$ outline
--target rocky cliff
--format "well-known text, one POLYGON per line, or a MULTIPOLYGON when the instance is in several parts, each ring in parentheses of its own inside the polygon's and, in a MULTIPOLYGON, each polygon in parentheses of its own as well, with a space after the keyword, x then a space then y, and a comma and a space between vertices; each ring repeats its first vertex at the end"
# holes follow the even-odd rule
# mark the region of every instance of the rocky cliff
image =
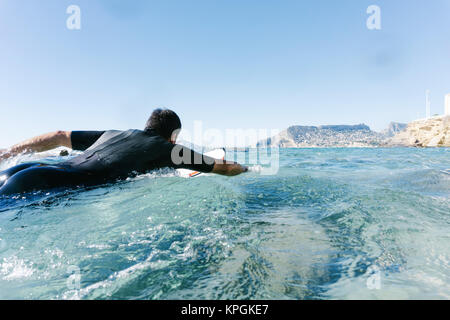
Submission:
POLYGON ((392 138, 387 140, 386 145, 389 146, 405 146, 412 147, 410 146, 423 147, 450 147, 450 116, 437 116, 427 119, 417 120, 408 124, 406 129, 398 133, 392 138))
POLYGON ((395 122, 391 122, 387 128, 381 132, 386 138, 389 138, 394 136, 407 128, 408 124, 395 122))

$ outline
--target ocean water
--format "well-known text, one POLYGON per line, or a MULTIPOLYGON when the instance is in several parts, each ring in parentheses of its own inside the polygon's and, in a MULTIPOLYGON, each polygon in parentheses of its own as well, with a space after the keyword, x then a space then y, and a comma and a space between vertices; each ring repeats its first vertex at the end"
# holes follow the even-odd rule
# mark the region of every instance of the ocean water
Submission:
MULTIPOLYGON (((280 150, 278 173, 274 175, 246 174, 232 178, 211 175, 185 180, 169 170, 161 170, 126 181, 93 189, 41 194, 23 199, 0 199, 0 299, 450 299, 450 149, 399 149, 292 149, 280 150)), ((27 156, 0 164, 0 170, 19 162, 35 160, 36 156, 27 156)))

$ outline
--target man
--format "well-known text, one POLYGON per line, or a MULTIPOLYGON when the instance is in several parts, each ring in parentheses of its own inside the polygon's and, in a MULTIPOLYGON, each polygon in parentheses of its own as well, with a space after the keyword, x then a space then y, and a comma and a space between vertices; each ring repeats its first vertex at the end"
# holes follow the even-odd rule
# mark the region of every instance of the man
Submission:
POLYGON ((39 163, 26 163, 8 169, 0 173, 0 196, 58 188, 96 185, 141 174, 159 168, 168 167, 189 169, 202 172, 233 176, 247 171, 247 168, 236 163, 216 160, 193 151, 188 148, 174 144, 181 128, 181 121, 174 111, 163 109, 156 109, 148 120, 144 131, 139 130, 117 131, 60 131, 39 136, 26 141, 14 146, 0 154, 0 160, 25 152, 42 152, 62 146, 85 152, 80 155, 56 165, 51 165, 39 163))

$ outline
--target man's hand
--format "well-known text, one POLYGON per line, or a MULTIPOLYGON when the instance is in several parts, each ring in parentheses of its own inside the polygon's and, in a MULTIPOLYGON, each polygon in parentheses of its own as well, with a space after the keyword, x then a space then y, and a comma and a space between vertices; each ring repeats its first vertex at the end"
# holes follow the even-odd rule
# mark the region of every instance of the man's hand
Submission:
POLYGON ((64 146, 68 148, 72 148, 71 141, 71 131, 57 131, 38 136, 13 146, 9 150, 0 150, 0 160, 6 159, 21 153, 43 152, 62 146, 64 146))
POLYGON ((214 167, 212 171, 212 173, 228 176, 235 176, 248 171, 248 168, 239 164, 234 162, 224 161, 216 161, 214 167))

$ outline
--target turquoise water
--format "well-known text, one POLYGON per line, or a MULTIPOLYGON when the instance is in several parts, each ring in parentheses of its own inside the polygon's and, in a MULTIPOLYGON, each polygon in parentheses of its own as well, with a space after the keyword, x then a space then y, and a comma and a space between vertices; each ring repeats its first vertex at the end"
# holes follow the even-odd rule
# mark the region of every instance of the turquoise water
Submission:
POLYGON ((213 176, 184 179, 176 176, 172 171, 164 170, 109 186, 60 194, 44 194, 32 199, 2 199, 0 218, 0 299, 296 299, 450 299, 450 149, 293 149, 280 151, 280 169, 276 175, 247 174, 232 178, 213 176))

